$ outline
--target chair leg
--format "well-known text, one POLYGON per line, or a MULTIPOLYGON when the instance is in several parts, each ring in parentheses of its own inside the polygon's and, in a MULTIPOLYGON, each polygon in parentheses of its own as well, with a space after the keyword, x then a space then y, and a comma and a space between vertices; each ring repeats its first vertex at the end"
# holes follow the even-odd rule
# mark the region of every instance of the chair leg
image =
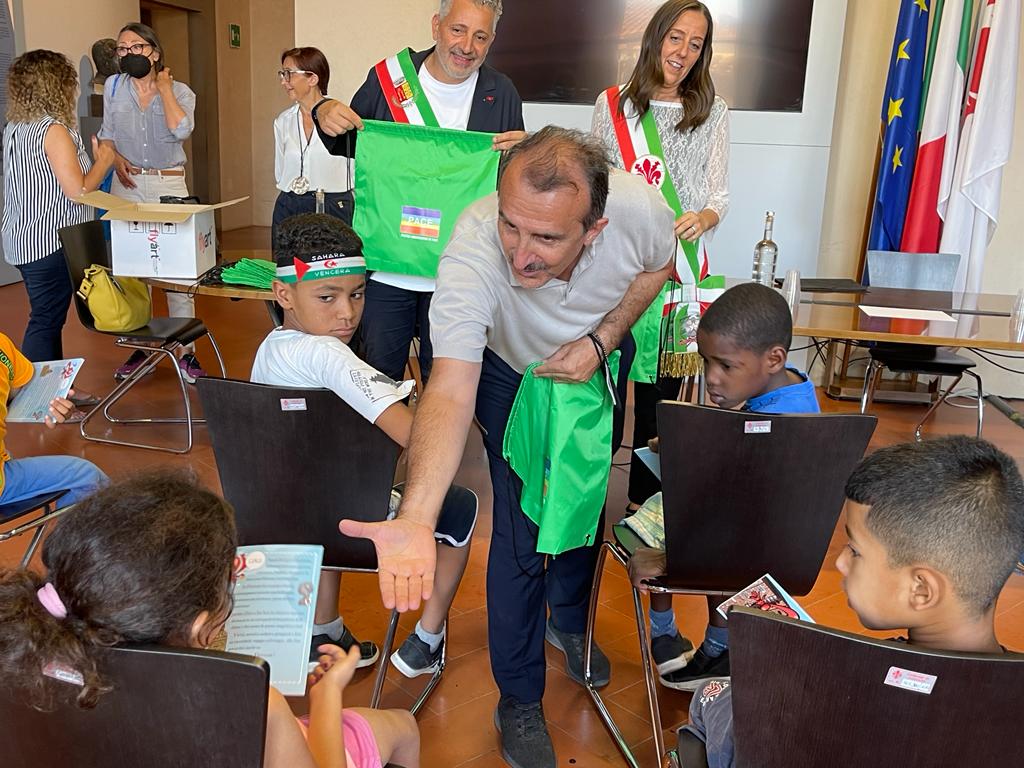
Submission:
POLYGON ((865 373, 864 384, 862 393, 860 413, 866 415, 868 407, 873 403, 873 398, 884 368, 882 364, 872 360, 869 364, 865 373))
MULTIPOLYGON (((594 636, 598 598, 605 560, 609 552, 621 565, 626 566, 626 561, 610 542, 604 541, 600 549, 591 590, 584 641, 584 684, 598 712, 600 718, 630 768, 640 768, 636 759, 602 699, 598 690, 594 685, 591 667, 592 648, 594 636)), ((660 718, 655 729, 658 733, 655 740, 657 746, 660 731, 660 718)), ((638 593, 634 590, 635 600, 638 593)), ((659 750, 659 761, 662 754, 659 750)))
POLYGON ((386 677, 389 661, 393 646, 399 618, 399 612, 393 609, 389 623, 382 652, 371 698, 370 707, 374 709, 379 709, 383 687, 386 677))
POLYGON ((972 371, 966 369, 965 373, 975 379, 977 387, 977 401, 978 405, 977 412, 977 426, 976 437, 981 438, 982 436, 984 413, 984 396, 982 380, 980 376, 972 371))
POLYGON ((924 416, 915 427, 915 440, 919 442, 923 440, 922 431, 925 424, 938 408, 955 389, 963 377, 962 372, 946 390, 939 395, 929 408, 924 416))
POLYGON ((160 347, 156 348, 130 344, 117 344, 147 353, 148 357, 133 374, 119 384, 93 409, 87 413, 80 424, 80 434, 83 439, 95 442, 182 454, 190 452, 193 441, 193 422, 190 403, 184 379, 173 352, 177 345, 168 348, 160 347), (109 409, 117 402, 152 369, 156 366, 162 357, 169 358, 179 382, 185 408, 185 417, 137 419, 119 419, 109 414, 109 409), (166 423, 186 424, 186 443, 184 448, 178 448, 126 441, 89 434, 87 430, 89 424, 98 414, 102 414, 109 424, 166 423))
POLYGON ((207 335, 215 353, 221 372, 221 377, 226 379, 226 368, 220 351, 213 334, 207 329, 207 335))

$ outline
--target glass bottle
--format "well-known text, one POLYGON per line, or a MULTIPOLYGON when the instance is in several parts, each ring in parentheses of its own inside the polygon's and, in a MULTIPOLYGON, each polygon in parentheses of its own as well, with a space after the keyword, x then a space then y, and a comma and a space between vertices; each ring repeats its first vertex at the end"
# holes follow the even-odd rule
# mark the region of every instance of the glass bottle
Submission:
POLYGON ((778 251, 778 247, 772 239, 774 212, 768 210, 766 214, 764 238, 755 245, 752 272, 752 277, 754 281, 770 287, 773 287, 778 251))

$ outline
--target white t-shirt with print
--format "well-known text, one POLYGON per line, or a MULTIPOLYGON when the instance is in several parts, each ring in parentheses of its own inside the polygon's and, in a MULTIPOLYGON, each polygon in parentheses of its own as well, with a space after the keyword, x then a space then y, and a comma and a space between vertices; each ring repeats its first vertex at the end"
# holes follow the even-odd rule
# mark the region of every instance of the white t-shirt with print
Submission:
POLYGON ((415 381, 395 382, 362 360, 343 342, 331 336, 317 336, 279 327, 270 332, 258 349, 250 377, 252 382, 277 386, 324 388, 332 390, 355 410, 372 423, 391 405, 406 398, 415 386, 415 381))

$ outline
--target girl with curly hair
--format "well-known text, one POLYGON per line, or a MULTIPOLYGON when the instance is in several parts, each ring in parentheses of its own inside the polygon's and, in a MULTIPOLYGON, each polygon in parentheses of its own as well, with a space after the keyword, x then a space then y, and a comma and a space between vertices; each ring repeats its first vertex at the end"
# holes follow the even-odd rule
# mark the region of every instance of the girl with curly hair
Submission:
POLYGON ((61 333, 73 293, 58 236, 58 229, 89 220, 94 215, 92 209, 73 200, 80 195, 96 189, 113 164, 115 152, 92 141, 95 164, 91 165, 75 122, 74 107, 78 86, 77 72, 65 55, 47 50, 34 50, 17 57, 9 69, 7 123, 3 133, 4 201, 2 240, 5 259, 21 272, 30 303, 30 316, 21 349, 31 362, 63 358, 61 333))

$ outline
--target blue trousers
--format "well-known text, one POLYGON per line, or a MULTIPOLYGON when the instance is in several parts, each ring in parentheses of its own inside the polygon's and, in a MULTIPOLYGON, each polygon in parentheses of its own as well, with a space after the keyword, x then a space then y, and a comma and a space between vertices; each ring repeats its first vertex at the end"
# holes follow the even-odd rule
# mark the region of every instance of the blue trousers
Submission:
MULTIPOLYGON (((601 541, 551 557, 536 551, 538 528, 520 509, 522 483, 501 455, 505 429, 522 376, 487 348, 484 355, 475 413, 485 432, 484 438, 493 490, 493 518, 487 573, 488 638, 492 672, 502 696, 510 696, 522 703, 540 702, 545 689, 545 623, 549 609, 553 626, 566 633, 584 633, 589 595, 601 541)), ((618 385, 621 402, 625 402, 626 373, 633 356, 632 343, 623 343, 623 360, 618 385)), ((623 410, 617 410, 614 417, 613 452, 621 442, 623 410)), ((597 529, 603 535, 604 511, 597 529)))
POLYGON ((11 459, 3 464, 4 484, 0 494, 0 504, 12 503, 55 490, 64 489, 70 491, 57 502, 59 508, 76 503, 99 488, 107 484, 108 479, 102 471, 89 461, 76 457, 59 455, 55 456, 37 456, 19 459, 11 459))
POLYGON ((62 248, 40 259, 17 267, 23 279, 30 306, 30 315, 21 347, 22 352, 31 362, 37 362, 62 359, 62 329, 66 319, 72 295, 72 287, 62 248))
POLYGON ((362 343, 362 357, 369 364, 394 380, 403 380, 409 354, 410 342, 417 336, 420 341, 418 360, 424 387, 428 381, 432 365, 433 353, 430 339, 429 310, 432 293, 412 291, 383 283, 370 279, 367 284, 365 305, 360 331, 362 343))

